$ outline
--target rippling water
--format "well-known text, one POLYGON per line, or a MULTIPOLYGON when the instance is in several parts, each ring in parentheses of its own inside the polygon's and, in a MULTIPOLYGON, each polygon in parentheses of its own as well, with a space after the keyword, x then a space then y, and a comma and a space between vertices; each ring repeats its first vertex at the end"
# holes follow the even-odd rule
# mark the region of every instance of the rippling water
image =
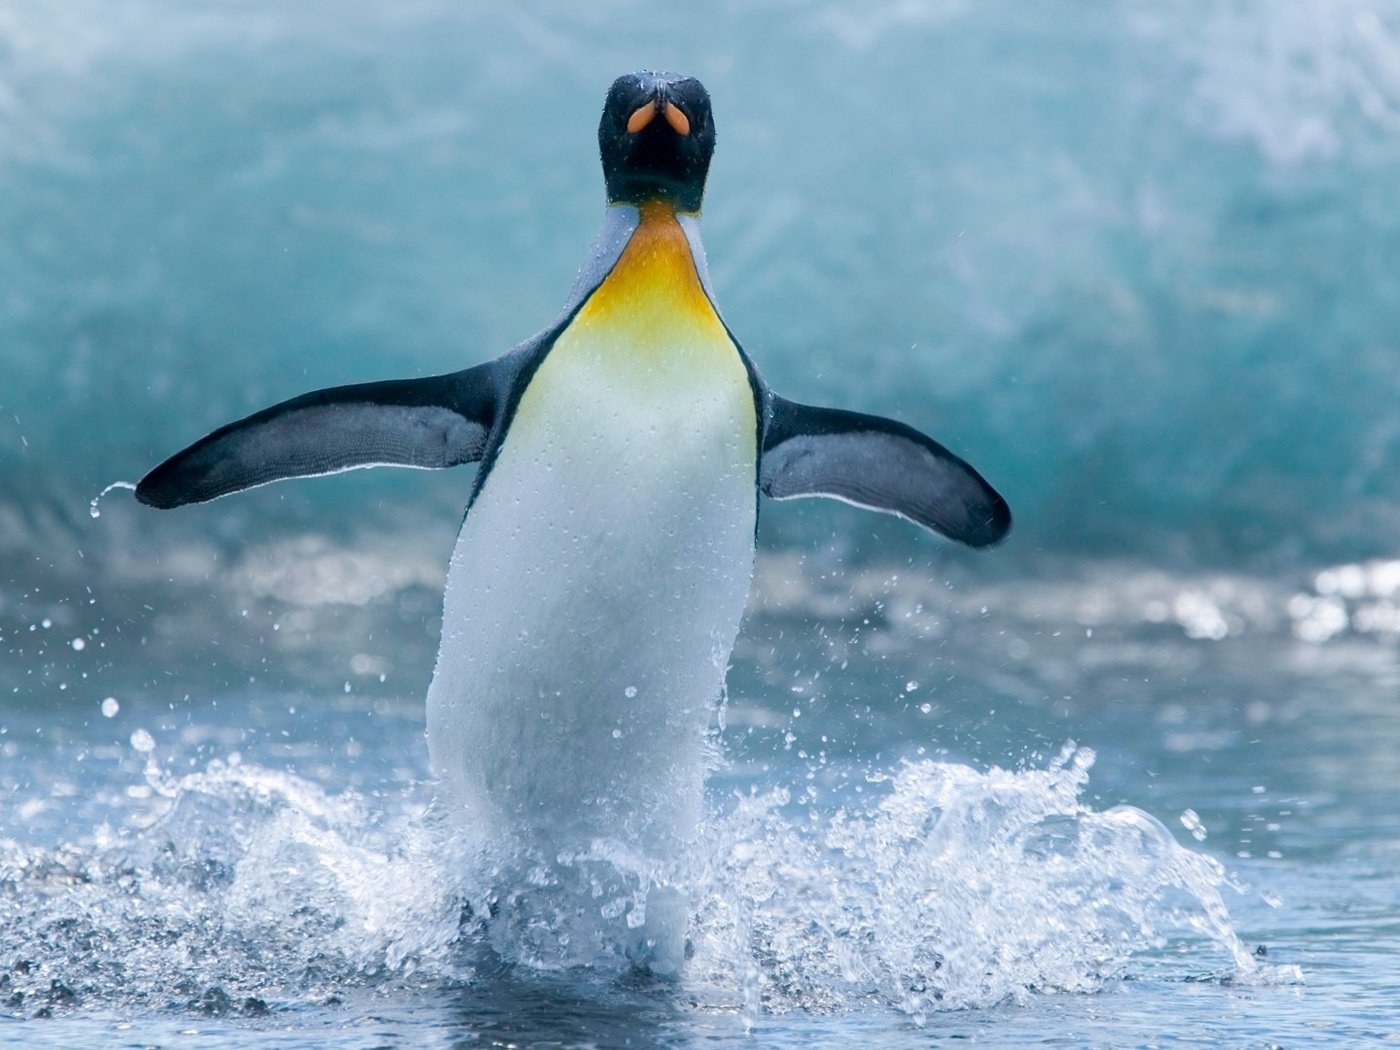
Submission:
POLYGON ((1400 301, 1400 20, 1382 0, 1014 4, 734 5, 713 18, 616 2, 467 11, 431 0, 391 6, 18 2, 0 8, 0 1044, 279 1045, 923 1045, 937 1037, 1023 1045, 1342 1045, 1400 1038, 1400 688, 1395 319, 1400 301), (592 136, 602 91, 616 73, 646 64, 697 72, 714 93, 720 142, 705 219, 712 271, 726 317, 780 392, 908 418, 970 457, 1012 500, 1018 528, 1007 547, 978 557, 838 505, 765 505, 751 607, 715 723, 704 835, 687 854, 661 866, 604 841, 552 858, 447 833, 428 776, 422 704, 438 639, 443 574, 469 475, 379 472, 271 489, 163 516, 103 490, 222 421, 313 386, 452 369, 496 354, 553 316, 601 210, 592 136), (678 977, 631 972, 616 932, 688 897, 691 956, 678 977))
POLYGON ((1220 574, 1189 576, 1120 563, 1078 561, 990 571, 985 563, 852 570, 825 554, 765 556, 719 727, 707 826, 693 853, 661 873, 599 841, 590 855, 520 861, 445 834, 435 818, 418 699, 432 651, 411 584, 348 606, 338 587, 394 567, 370 542, 361 550, 321 550, 317 584, 291 600, 240 593, 258 574, 231 570, 188 601, 179 626, 155 608, 119 621, 104 615, 105 586, 88 598, 30 595, 22 616, 4 627, 48 686, 14 693, 3 722, 6 835, 0 855, 0 943, 7 1013, 16 1018, 53 1014, 62 1039, 99 1044, 124 1024, 146 1034, 223 1031, 235 1041, 287 1030, 354 1045, 369 1033, 412 1041, 481 1037, 605 1044, 626 1034, 673 1045, 758 1031, 774 1045, 869 1034, 918 1042, 921 1029, 1019 1046, 1036 1030, 1101 1044, 1197 1037, 1339 1042, 1395 1035, 1396 783, 1395 633, 1377 625, 1400 600, 1392 564, 1334 566, 1293 584, 1220 574), (689 964, 675 981, 633 976, 601 919, 643 909, 658 884, 681 887, 694 900, 689 964), (244 681, 202 689, 208 674, 160 655, 202 625, 220 640, 219 673, 244 681), (263 684, 258 668, 297 653, 319 672, 293 691, 263 684), (203 619, 224 605, 235 619, 225 626, 203 619))

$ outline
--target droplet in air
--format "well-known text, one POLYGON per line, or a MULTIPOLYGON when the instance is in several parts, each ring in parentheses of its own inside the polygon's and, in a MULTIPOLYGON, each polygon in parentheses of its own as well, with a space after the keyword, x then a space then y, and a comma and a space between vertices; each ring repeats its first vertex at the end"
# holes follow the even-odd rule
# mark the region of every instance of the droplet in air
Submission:
POLYGON ((75 637, 70 643, 73 650, 80 652, 84 650, 86 646, 86 640, 80 637, 75 637))
POLYGON ((629 699, 637 697, 638 690, 635 686, 629 685, 624 690, 624 695, 629 699))
POLYGON ((100 707, 103 716, 110 719, 116 716, 120 710, 120 705, 117 698, 108 696, 102 701, 100 707))
POLYGON ((150 733, 141 727, 131 733, 130 740, 131 746, 137 751, 143 753, 151 753, 156 747, 154 739, 150 733))
POLYGON ((90 501, 90 516, 95 519, 100 518, 99 501, 114 489, 127 489, 132 491, 136 491, 136 484, 123 481, 118 481, 109 485, 90 501))
POLYGON ((1188 830, 1196 841, 1204 841, 1207 836, 1206 830, 1198 814, 1193 809, 1187 808, 1181 814, 1179 818, 1181 825, 1188 830))

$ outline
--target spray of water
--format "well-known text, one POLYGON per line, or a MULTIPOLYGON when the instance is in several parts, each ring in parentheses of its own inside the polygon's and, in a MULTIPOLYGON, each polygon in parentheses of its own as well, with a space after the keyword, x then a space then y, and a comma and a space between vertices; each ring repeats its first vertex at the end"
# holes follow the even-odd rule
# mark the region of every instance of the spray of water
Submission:
POLYGON ((862 777, 863 790, 827 804, 811 791, 754 793, 717 808, 690 857, 664 866, 599 840, 586 850, 544 856, 448 835, 429 804, 405 802, 395 813, 375 812, 356 796, 331 796, 305 779, 244 764, 216 762, 200 773, 172 777, 148 753, 147 784, 166 803, 163 815, 145 830, 118 834, 104 825, 85 842, 47 849, 0 841, 0 957, 18 961, 1 990, 16 1012, 120 1004, 256 1014, 279 1002, 323 1002, 365 986, 381 994, 488 980, 491 973, 569 970, 605 982, 629 971, 628 938, 655 909, 691 908, 689 959, 672 978, 702 1001, 740 1009, 752 1024, 765 1011, 855 1009, 878 1003, 918 1020, 933 1010, 1019 1001, 1041 992, 1090 992, 1131 970, 1134 957, 1183 938, 1231 980, 1295 980, 1296 970, 1257 965, 1232 930, 1222 893, 1230 884, 1217 861, 1179 845, 1160 822, 1130 806, 1097 811, 1080 801, 1093 754, 1069 747, 1045 769, 1010 771, 925 761, 862 777))
POLYGON ((129 490, 134 492, 137 486, 133 483, 124 481, 117 481, 108 485, 96 496, 90 501, 89 508, 90 516, 94 519, 100 518, 101 514, 99 507, 100 501, 110 492, 117 489, 129 490))

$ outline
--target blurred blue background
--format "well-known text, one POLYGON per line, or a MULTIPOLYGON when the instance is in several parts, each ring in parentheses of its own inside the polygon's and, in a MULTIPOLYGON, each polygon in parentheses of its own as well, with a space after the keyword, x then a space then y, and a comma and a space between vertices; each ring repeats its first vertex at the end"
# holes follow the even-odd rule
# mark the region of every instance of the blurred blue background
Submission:
MULTIPOLYGON (((386 894, 399 917, 380 928, 381 866, 422 823, 415 792, 429 776, 421 708, 439 638, 442 580, 471 472, 359 471, 160 514, 115 491, 91 519, 88 501, 223 423, 311 388, 455 370, 499 354, 552 320, 603 217, 595 124, 610 80, 642 66, 694 73, 713 94, 719 139, 703 220, 711 271, 725 317, 775 389, 792 398, 899 416, 963 454, 1008 496, 1018 521, 1007 545, 986 555, 951 547, 905 524, 823 500, 764 505, 754 595, 732 664, 713 800, 792 786, 793 818, 737 834, 756 871, 806 869, 800 892, 755 911, 773 924, 708 963, 731 1011, 760 956, 775 974, 762 1044, 810 1047, 817 1040, 921 1046, 944 1035, 1010 1046, 1093 1035, 1101 1045, 1369 1043, 1397 1037, 1400 815, 1400 8, 1398 0, 735 0, 710 4, 279 0, 0 0, 0 885, 1 1020, 16 1008, 12 987, 62 1012, 73 987, 102 1028, 65 1045, 110 1046, 110 1017, 209 1017, 211 995, 273 1004, 275 1021, 352 1044, 395 1009, 387 1041, 422 1046, 461 1030, 520 1045, 665 1041, 666 1010, 621 1008, 613 1030, 579 1007, 536 998, 542 1034, 493 1027, 519 995, 465 999, 448 969, 425 1007, 413 952, 459 930, 455 905, 435 927, 403 885, 386 894), (992 829, 953 853, 933 946, 976 944, 990 962, 922 968, 901 955, 919 893, 829 885, 811 817, 840 818, 840 791, 887 783, 904 760, 946 760, 975 795, 1004 769, 1025 798, 1080 827, 1122 811, 1155 815, 1210 871, 1181 885, 1204 903, 1229 874, 1231 915, 1203 926, 1152 889, 1171 868, 1154 849, 1093 850, 1069 896, 1042 891, 1038 841, 992 829), (1225 941, 1306 968, 1306 990, 1200 977, 1225 941), (927 1031, 907 1025, 908 991, 947 982, 949 1007, 1018 1001, 1029 1007, 943 1011, 927 1031), (231 856, 272 901, 186 885, 185 871, 226 870, 231 856), (1107 951, 1065 933, 1117 907, 1133 919, 1107 951), (1091 786, 1049 763, 1070 738, 1099 751, 1091 786), (156 823, 172 781, 151 783, 155 766, 212 778, 156 823), (880 997, 844 975, 849 943, 880 973, 880 997), (309 863, 299 830, 324 826, 339 847, 309 863), (986 882, 1014 904, 969 907, 956 889, 986 882), (326 819, 316 798, 348 789, 369 803, 326 819), (1124 973, 1112 997, 1043 994, 1124 973), (327 897, 329 878, 372 870, 357 895, 327 897), (889 916, 869 940, 829 914, 889 916), (777 992, 839 961, 842 977, 777 992)), ((732 1020, 685 1008, 673 1046, 732 1020)), ((885 825, 856 811, 873 859, 888 857, 885 825)), ((722 896, 736 850, 721 838, 711 857, 722 896)))
MULTIPOLYGON (((397 4, 8 0, 0 23, 0 558, 100 561, 116 533, 91 530, 86 501, 112 479, 131 479, 211 427, 312 387, 448 371, 497 355, 551 320, 599 223, 603 197, 594 136, 603 93, 615 74, 640 67, 674 68, 702 77, 714 97, 720 139, 704 216, 712 272, 726 317, 772 384, 788 396, 901 416, 963 453, 1006 493, 1019 517, 1012 550, 1291 567, 1394 553, 1400 520, 1400 8, 1375 0, 1186 0, 1170 4, 943 0, 718 4, 708 14, 642 3, 468 5, 431 0, 397 4)), ((469 478, 378 472, 255 493, 211 511, 130 517, 133 529, 243 537, 305 527, 406 529, 404 507, 453 527, 469 478)), ((909 551, 926 540, 843 509, 767 508, 764 542, 781 546, 836 534, 850 545, 909 551)))

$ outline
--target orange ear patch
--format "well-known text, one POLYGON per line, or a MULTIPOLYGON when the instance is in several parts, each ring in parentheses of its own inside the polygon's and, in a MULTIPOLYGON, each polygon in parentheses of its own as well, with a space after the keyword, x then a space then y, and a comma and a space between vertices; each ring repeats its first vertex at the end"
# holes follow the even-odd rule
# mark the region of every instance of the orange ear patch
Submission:
POLYGON ((655 101, 649 101, 634 111, 627 122, 627 132, 636 134, 648 126, 655 117, 657 107, 655 101))

